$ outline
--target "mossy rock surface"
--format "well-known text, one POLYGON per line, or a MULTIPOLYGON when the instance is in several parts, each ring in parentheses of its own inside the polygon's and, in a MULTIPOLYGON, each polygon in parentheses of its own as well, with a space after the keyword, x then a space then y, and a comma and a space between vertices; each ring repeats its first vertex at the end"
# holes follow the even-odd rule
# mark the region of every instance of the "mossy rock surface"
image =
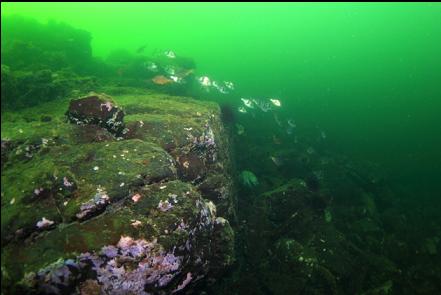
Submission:
POLYGON ((109 203, 115 202, 128 195, 131 187, 137 187, 146 183, 168 179, 174 179, 176 174, 172 158, 156 145, 138 140, 127 140, 108 143, 99 143, 79 145, 66 145, 47 147, 34 155, 30 160, 17 163, 12 167, 5 170, 2 176, 2 206, 2 237, 7 237, 19 230, 29 233, 43 217, 58 223, 72 221, 80 210, 81 205, 94 197, 98 190, 106 192, 109 198, 109 203), (16 185, 7 185, 12 182, 16 185))
POLYGON ((199 280, 220 275, 234 260, 234 234, 227 219, 221 217, 234 216, 234 199, 229 171, 228 141, 223 130, 219 109, 216 104, 197 101, 189 98, 175 97, 130 88, 112 97, 112 103, 117 103, 126 114, 124 135, 120 136, 93 124, 78 125, 69 123, 64 115, 71 99, 52 102, 14 112, 6 112, 2 118, 2 226, 2 288, 5 294, 16 292, 35 293, 81 293, 85 286, 99 288, 105 294, 115 287, 103 274, 113 266, 114 259, 127 260, 127 253, 136 245, 143 249, 143 254, 135 253, 136 262, 124 264, 125 274, 121 273, 120 280, 130 280, 136 274, 146 274, 141 265, 163 270, 150 277, 141 286, 133 281, 140 288, 153 294, 163 294, 190 288, 199 280), (118 257, 102 256, 105 249, 117 249, 118 257), (101 259, 102 269, 93 263, 101 259), (141 126, 135 130, 129 130, 136 124, 141 126), (175 264, 166 264, 173 258, 175 264), (216 205, 223 209, 217 212, 216 205), (61 279, 63 284, 56 283, 61 279))

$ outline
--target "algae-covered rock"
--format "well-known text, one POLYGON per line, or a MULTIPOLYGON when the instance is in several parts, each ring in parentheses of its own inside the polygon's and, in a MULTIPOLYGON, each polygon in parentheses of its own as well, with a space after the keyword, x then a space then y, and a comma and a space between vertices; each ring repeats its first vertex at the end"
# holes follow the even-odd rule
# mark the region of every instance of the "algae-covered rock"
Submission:
POLYGON ((384 283, 383 278, 396 276, 399 272, 397 268, 393 262, 368 250, 359 247, 335 227, 332 220, 326 220, 327 204, 321 192, 310 189, 305 182, 299 179, 294 179, 274 190, 265 193, 256 198, 252 206, 258 211, 253 214, 253 219, 248 222, 254 226, 248 235, 247 253, 260 281, 261 287, 273 294, 353 294, 360 293, 369 288, 380 286, 384 283))
POLYGON ((168 294, 183 288, 192 281, 202 277, 213 269, 220 269, 231 264, 231 230, 227 222, 223 222, 216 218, 214 205, 203 200, 200 195, 191 185, 176 180, 159 185, 150 185, 138 191, 139 199, 128 198, 121 203, 112 205, 113 209, 85 223, 74 223, 47 233, 45 237, 25 246, 7 246, 3 251, 3 258, 10 263, 9 274, 24 276, 16 290, 46 293, 50 291, 74 293, 79 291, 81 284, 89 280, 95 280, 103 292, 110 294, 125 294, 131 290, 137 294, 168 294), (161 210, 160 202, 170 202, 169 210, 161 210), (225 247, 220 241, 230 241, 225 247))
POLYGON ((217 205, 221 216, 231 219, 235 219, 234 204, 234 196, 232 192, 232 186, 229 141, 222 123, 220 110, 217 104, 209 102, 197 102, 189 98, 174 97, 161 94, 148 95, 140 93, 125 94, 120 98, 120 102, 127 114, 125 118, 127 132, 122 136, 127 139, 136 138, 155 142, 167 151, 175 160, 179 179, 198 185, 206 196, 217 205))
POLYGON ((124 124, 123 120, 124 116, 124 112, 113 102, 112 98, 103 94, 99 94, 91 93, 90 95, 71 101, 68 110, 66 114, 70 122, 80 125, 94 124, 107 129, 111 132, 117 134, 121 133, 124 128, 124 124))
MULTIPOLYGON (((118 137, 124 123, 121 109, 115 103, 123 107, 134 98, 132 93, 111 99, 104 95, 91 96, 77 100, 60 102, 63 107, 70 107, 65 121, 63 112, 51 103, 17 113, 15 124, 2 122, 2 160, 2 204, 2 289, 4 293, 37 294, 138 294, 168 294, 190 290, 200 281, 214 282, 234 260, 234 233, 226 217, 234 216, 234 201, 231 181, 227 174, 229 167, 228 145, 224 135, 216 105, 199 102, 184 98, 162 96, 161 113, 146 108, 136 115, 139 121, 156 123, 160 129, 140 129, 128 136, 118 137), (168 150, 162 134, 168 134, 179 143, 168 150), (40 121, 41 115, 51 109, 51 121, 40 121), (107 122, 116 115, 121 124, 116 128, 107 122), (187 159, 192 170, 184 173, 182 159, 187 159), (172 113, 173 125, 163 124, 169 120, 172 113)), ((141 106, 161 103, 155 96, 143 93, 141 106)))
POLYGON ((68 70, 52 71, 48 69, 31 71, 27 70, 12 70, 7 66, 2 64, 2 78, 1 103, 2 109, 12 110, 23 109, 50 101, 63 99, 65 97, 70 95, 75 91, 89 91, 95 87, 97 83, 95 78, 91 77, 81 77, 68 70))
POLYGON ((138 140, 129 141, 81 145, 67 145, 47 147, 34 156, 32 160, 15 164, 13 168, 5 170, 2 176, 2 189, 4 206, 2 210, 2 239, 10 239, 17 235, 23 238, 36 229, 36 222, 44 216, 57 223, 64 221, 68 222, 76 218, 84 219, 103 210, 108 203, 114 202, 126 196, 131 187, 167 179, 174 179, 176 174, 172 158, 156 145, 138 140), (17 185, 6 185, 13 182, 17 185), (105 196, 107 200, 103 200, 101 196, 105 196))
POLYGON ((44 24, 29 18, 16 15, 6 16, 1 19, 2 31, 1 39, 2 43, 1 54, 1 61, 15 69, 22 70, 46 69, 55 70, 70 67, 78 71, 83 71, 89 67, 92 60, 92 54, 91 41, 92 37, 90 33, 70 26, 65 23, 59 23, 54 21, 44 24))

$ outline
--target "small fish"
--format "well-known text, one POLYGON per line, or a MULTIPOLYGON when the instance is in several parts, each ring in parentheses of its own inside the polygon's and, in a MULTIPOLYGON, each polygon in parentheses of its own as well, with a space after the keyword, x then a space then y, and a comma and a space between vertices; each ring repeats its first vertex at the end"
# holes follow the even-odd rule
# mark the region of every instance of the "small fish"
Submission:
POLYGON ((284 161, 279 157, 273 156, 270 157, 270 158, 275 165, 279 167, 282 166, 284 161))
POLYGON ((136 54, 137 52, 139 54, 144 52, 147 46, 147 44, 145 44, 141 46, 136 50, 136 54))
POLYGON ((263 112, 267 112, 272 109, 272 107, 270 103, 266 101, 253 99, 254 104, 258 106, 263 112))
POLYGON ((194 69, 188 69, 180 73, 180 76, 184 78, 194 73, 194 69))
POLYGON ((245 106, 252 109, 254 108, 253 101, 251 99, 241 98, 241 99, 245 106))
POLYGON ((217 88, 220 93, 224 94, 228 94, 228 92, 226 88, 222 86, 218 87, 220 88, 217 88))
POLYGON ((280 100, 273 98, 270 99, 270 100, 273 105, 279 107, 281 107, 281 103, 280 100))
POLYGON ((209 87, 213 84, 212 83, 209 77, 205 76, 203 76, 198 78, 199 83, 204 87, 209 87))
POLYGON ((218 90, 222 87, 217 81, 213 80, 211 83, 211 86, 216 89, 218 90))
POLYGON ((287 122, 290 127, 295 128, 296 128, 296 124, 294 120, 292 119, 288 119, 288 121, 287 122))
POLYGON ((164 52, 164 55, 169 58, 176 58, 176 54, 172 51, 170 50, 168 50, 164 52))
POLYGON ((224 94, 228 94, 229 92, 229 90, 233 90, 234 88, 234 84, 231 82, 226 81, 222 82, 214 81, 214 79, 210 85, 217 89, 220 93, 224 94))
POLYGON ((212 82, 212 86, 217 89, 220 93, 225 94, 229 93, 228 92, 226 88, 218 82, 213 80, 212 82))
POLYGON ((293 132, 294 128, 290 125, 288 125, 286 129, 286 133, 289 135, 291 135, 293 132))
POLYGON ((174 81, 162 75, 158 75, 153 78, 152 77, 152 82, 157 85, 166 85, 172 83, 174 83, 174 81))
POLYGON ((282 123, 279 118, 277 114, 276 113, 272 113, 274 114, 274 119, 276 123, 279 127, 282 127, 282 123))
POLYGON ((175 75, 176 73, 176 69, 172 66, 166 66, 164 70, 167 74, 171 75, 175 75))
POLYGON ((280 145, 282 143, 279 137, 278 137, 274 135, 273 134, 272 140, 273 138, 273 143, 277 145, 280 145))
POLYGON ((178 77, 181 81, 188 76, 194 73, 194 69, 188 69, 184 70, 181 70, 178 72, 174 74, 174 75, 178 77))
POLYGON ((322 139, 326 139, 327 137, 327 133, 326 135, 325 131, 321 131, 321 137, 322 139))
POLYGON ((235 86, 233 82, 228 81, 224 81, 224 83, 225 87, 226 87, 231 90, 234 90, 235 88, 235 86))
POLYGON ((172 75, 171 74, 170 79, 174 81, 172 82, 178 83, 178 84, 182 82, 182 78, 181 78, 177 76, 172 75))
POLYGON ((235 125, 237 130, 237 134, 240 135, 244 134, 245 130, 244 126, 240 124, 237 124, 235 125))
POLYGON ((144 65, 147 69, 148 70, 152 72, 156 72, 158 71, 158 67, 156 63, 152 62, 147 62, 145 63, 144 64, 144 65))
POLYGON ((238 111, 241 113, 247 113, 247 111, 245 107, 241 106, 239 108, 238 106, 238 111))

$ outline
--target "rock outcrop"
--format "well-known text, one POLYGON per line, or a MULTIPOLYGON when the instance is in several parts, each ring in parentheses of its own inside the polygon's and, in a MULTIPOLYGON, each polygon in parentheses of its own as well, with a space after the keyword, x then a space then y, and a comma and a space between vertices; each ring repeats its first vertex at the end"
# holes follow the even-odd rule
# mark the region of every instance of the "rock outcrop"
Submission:
POLYGON ((44 109, 51 110, 51 120, 18 120, 15 126, 2 124, 2 191, 2 287, 4 293, 37 294, 171 294, 192 289, 201 281, 214 281, 234 260, 234 234, 228 220, 234 218, 234 193, 229 171, 229 149, 220 118, 219 108, 215 104, 199 102, 191 99, 141 92, 129 92, 114 99, 102 94, 94 94, 57 105, 42 105, 31 110, 25 116, 41 118, 44 109), (68 105, 67 121, 61 110, 68 105))

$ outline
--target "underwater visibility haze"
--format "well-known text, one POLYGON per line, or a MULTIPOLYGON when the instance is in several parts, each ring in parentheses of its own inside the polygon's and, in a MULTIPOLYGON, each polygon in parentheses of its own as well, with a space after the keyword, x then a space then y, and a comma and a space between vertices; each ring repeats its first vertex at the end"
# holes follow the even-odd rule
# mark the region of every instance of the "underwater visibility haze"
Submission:
POLYGON ((441 5, 437 3, 21 3, 1 3, 1 168, 2 294, 441 294, 441 5))

